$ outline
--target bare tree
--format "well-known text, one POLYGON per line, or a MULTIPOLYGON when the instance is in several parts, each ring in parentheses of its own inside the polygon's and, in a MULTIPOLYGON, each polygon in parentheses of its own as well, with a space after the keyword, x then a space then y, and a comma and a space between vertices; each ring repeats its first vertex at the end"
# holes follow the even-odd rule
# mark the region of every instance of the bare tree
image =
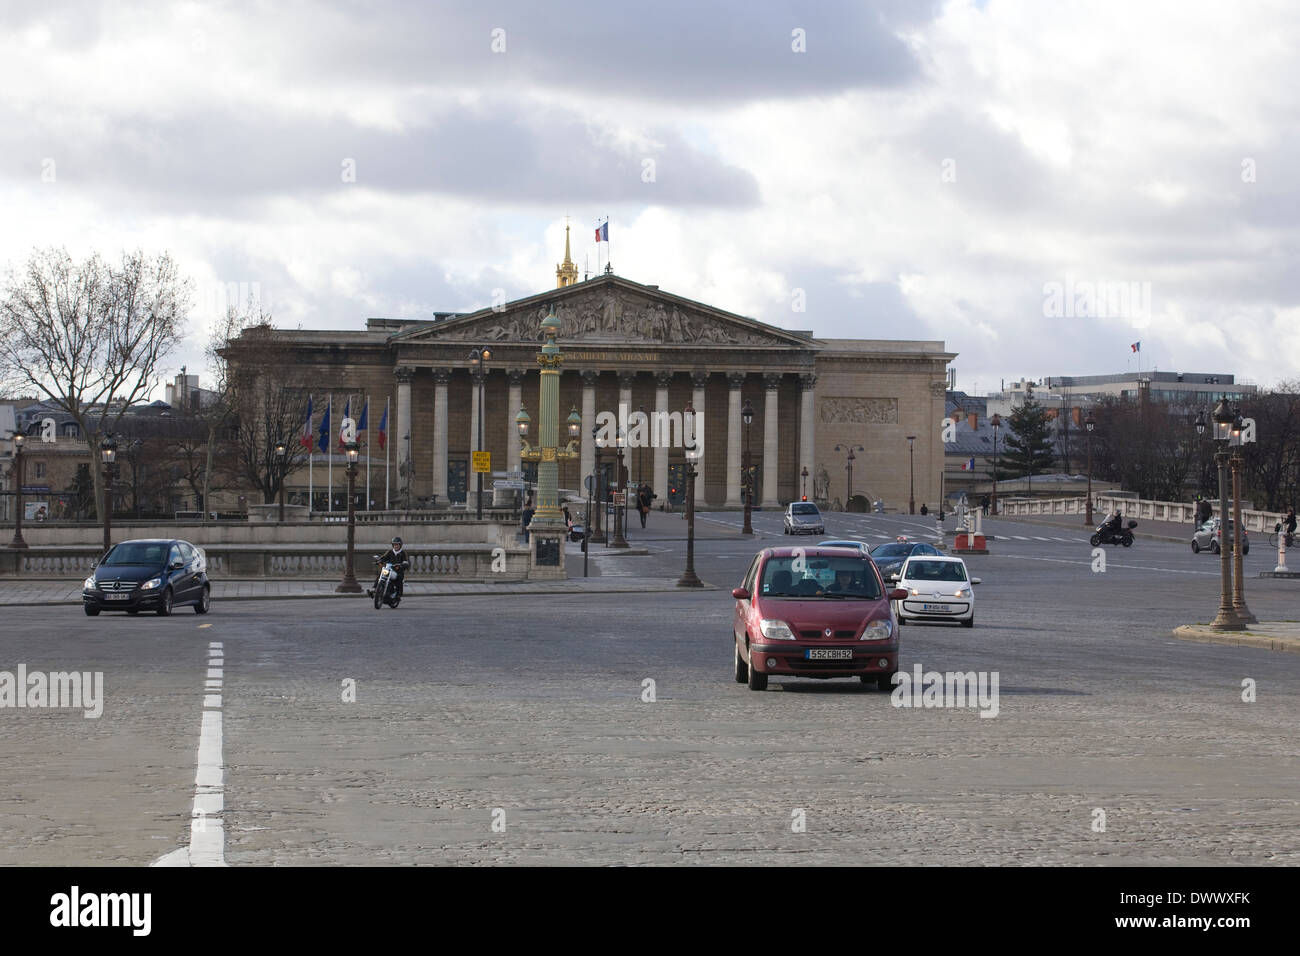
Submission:
MULTIPOLYGON (((108 264, 97 255, 76 263, 64 248, 35 250, 22 270, 11 270, 0 296, 0 379, 14 390, 34 387, 74 419, 95 461, 101 437, 115 431, 123 415, 157 386, 161 362, 181 341, 192 289, 168 254, 150 257, 141 252, 124 253, 119 265, 108 264)), ((102 500, 102 473, 92 466, 96 509, 102 500)))

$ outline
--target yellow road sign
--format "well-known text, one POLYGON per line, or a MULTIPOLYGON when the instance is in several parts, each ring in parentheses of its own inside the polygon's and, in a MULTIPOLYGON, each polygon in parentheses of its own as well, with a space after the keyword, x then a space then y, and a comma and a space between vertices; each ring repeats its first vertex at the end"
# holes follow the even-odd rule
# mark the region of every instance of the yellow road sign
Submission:
POLYGON ((489 451, 474 451, 472 454, 472 472, 477 473, 487 473, 491 471, 491 455, 489 451))

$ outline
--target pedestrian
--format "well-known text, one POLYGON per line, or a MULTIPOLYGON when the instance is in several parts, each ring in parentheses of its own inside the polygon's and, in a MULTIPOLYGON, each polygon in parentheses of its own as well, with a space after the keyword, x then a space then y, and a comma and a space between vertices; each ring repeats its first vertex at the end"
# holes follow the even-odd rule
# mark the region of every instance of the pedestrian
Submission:
POLYGON ((990 495, 983 495, 981 502, 981 510, 983 516, 988 516, 990 507, 990 495))
POLYGON ((562 508, 566 526, 566 536, 571 537, 573 530, 573 520, 567 505, 562 508))
POLYGON ((920 514, 925 517, 928 513, 927 505, 923 503, 920 508, 920 514))
POLYGON ((646 529, 647 517, 651 507, 653 498, 653 494, 649 485, 643 482, 638 489, 637 498, 637 509, 639 513, 641 528, 646 529))
POLYGON ((525 543, 529 542, 529 534, 528 527, 535 513, 533 503, 533 499, 530 493, 525 501, 521 514, 521 523, 525 543))
POLYGON ((1286 544, 1290 548, 1297 525, 1297 520, 1294 507, 1288 510, 1284 523, 1286 535, 1286 544))

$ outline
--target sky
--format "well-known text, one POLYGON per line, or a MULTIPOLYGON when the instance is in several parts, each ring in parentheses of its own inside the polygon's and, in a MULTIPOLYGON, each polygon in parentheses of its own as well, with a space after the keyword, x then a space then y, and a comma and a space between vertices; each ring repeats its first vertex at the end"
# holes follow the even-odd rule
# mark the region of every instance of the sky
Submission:
POLYGON ((0 264, 17 267, 39 246, 64 245, 75 255, 170 251, 195 285, 188 338, 168 367, 200 368, 207 330, 226 307, 253 299, 282 328, 359 329, 367 316, 427 318, 437 311, 468 311, 553 288, 568 219, 578 269, 611 253, 615 273, 764 322, 825 337, 940 340, 954 353, 958 388, 984 394, 1008 380, 1142 370, 1226 372, 1266 387, 1294 377, 1300 349, 1300 73, 1300 7, 1284 2, 1012 2, 659 0, 653 4, 558 2, 109 3, 48 1, 0 6, 0 264), (611 244, 596 248, 594 225, 608 215, 611 244))

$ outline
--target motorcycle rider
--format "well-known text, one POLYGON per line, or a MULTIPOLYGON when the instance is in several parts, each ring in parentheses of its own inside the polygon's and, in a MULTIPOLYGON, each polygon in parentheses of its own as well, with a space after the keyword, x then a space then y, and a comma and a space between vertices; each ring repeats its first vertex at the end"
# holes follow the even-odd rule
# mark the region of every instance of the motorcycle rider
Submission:
POLYGON ((1104 534, 1118 538, 1122 530, 1122 517, 1119 509, 1115 509, 1104 525, 1103 530, 1104 534))
MULTIPOLYGON (((394 588, 390 599, 401 598, 403 591, 404 572, 409 565, 408 556, 403 547, 403 543, 400 537, 396 536, 392 539, 390 548, 378 559, 380 567, 386 563, 391 563, 395 575, 394 588)), ((373 597, 374 587, 367 592, 373 597)), ((376 577, 376 587, 379 581, 376 577)))

